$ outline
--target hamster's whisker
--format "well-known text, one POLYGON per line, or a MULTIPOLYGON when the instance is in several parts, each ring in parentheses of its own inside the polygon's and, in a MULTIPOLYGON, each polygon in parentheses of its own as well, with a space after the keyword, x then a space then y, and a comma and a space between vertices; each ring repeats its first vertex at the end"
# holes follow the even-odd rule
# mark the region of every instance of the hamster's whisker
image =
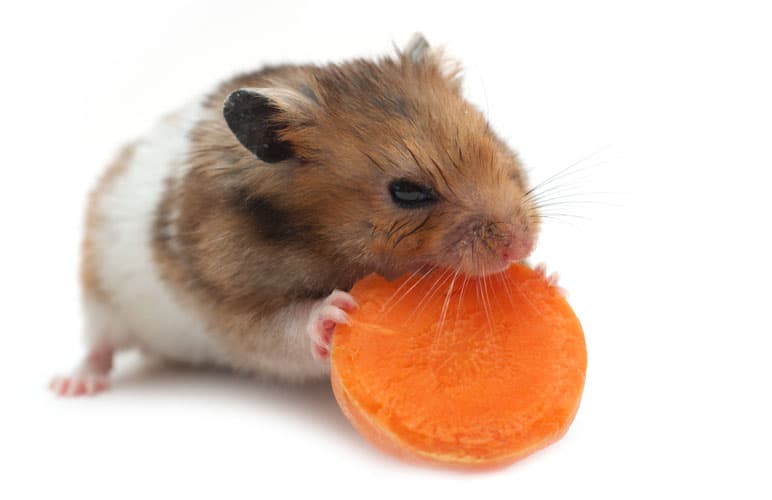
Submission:
POLYGON ((581 189, 592 176, 596 174, 595 170, 601 166, 611 162, 611 160, 602 160, 576 167, 578 163, 569 166, 535 185, 522 196, 521 204, 532 203, 537 205, 547 200, 566 197, 604 196, 610 194, 618 194, 620 193, 597 192, 591 192, 581 189))
POLYGON ((568 171, 561 174, 537 185, 527 194, 533 195, 551 190, 552 189, 578 184, 591 178, 593 174, 592 169, 602 165, 600 164, 593 164, 582 168, 581 170, 568 171))
MULTIPOLYGON (((386 242, 389 243, 396 234, 411 222, 411 218, 406 218, 402 221, 399 219, 395 220, 391 225, 388 230, 384 231, 386 242)), ((396 249, 396 244, 392 244, 392 250, 396 249)))
POLYGON ((555 223, 562 223, 570 225, 576 228, 579 228, 576 224, 576 218, 574 217, 566 218, 568 217, 562 217, 558 215, 546 214, 540 214, 540 221, 542 224, 555 223))
POLYGON ((566 217, 576 219, 588 220, 592 220, 590 217, 584 216, 576 214, 556 213, 547 212, 542 214, 541 213, 541 217, 550 218, 557 218, 566 217))
POLYGON ((478 278, 474 278, 475 292, 475 297, 477 302, 481 304, 482 300, 480 290, 480 281, 478 278))
POLYGON ((571 184, 567 183, 565 184, 553 185, 546 189, 537 191, 530 194, 528 198, 530 201, 542 199, 560 194, 563 195, 608 195, 619 194, 612 192, 602 192, 598 191, 594 192, 590 191, 585 191, 581 189, 581 184, 579 183, 571 184))
POLYGON ((557 208, 564 209, 581 211, 597 207, 614 207, 618 208, 622 205, 599 202, 595 202, 587 200, 585 201, 567 200, 565 201, 556 201, 538 205, 537 204, 534 208, 539 211, 543 211, 547 209, 557 208))
POLYGON ((527 200, 522 200, 525 202, 529 202, 537 204, 546 201, 565 199, 580 199, 595 200, 596 198, 603 199, 607 199, 612 196, 616 196, 624 194, 620 192, 598 191, 586 191, 578 190, 574 187, 569 186, 549 192, 539 193, 527 200))
POLYGON ((549 184, 555 180, 568 175, 573 172, 578 172, 609 161, 611 160, 602 160, 588 166, 583 166, 581 165, 593 158, 597 157, 601 153, 611 148, 613 144, 609 144, 589 154, 575 162, 560 170, 546 179, 535 185, 531 189, 524 194, 526 196, 544 186, 549 184))
POLYGON ((410 275, 392 294, 384 303, 381 307, 381 313, 389 306, 391 302, 411 281, 413 279, 418 275, 425 266, 421 266, 410 274, 410 275))
MULTIPOLYGON (((512 293, 512 289, 513 285, 508 272, 504 271, 505 272, 499 273, 499 274, 503 287, 507 295, 511 307, 514 311, 517 307, 517 303, 512 293)), ((522 322, 518 314, 513 316, 515 321, 519 324, 523 323, 522 322)))
POLYGON ((611 204, 610 202, 597 199, 590 197, 593 196, 616 195, 622 193, 600 192, 566 192, 564 193, 559 193, 549 196, 541 197, 532 199, 531 201, 536 204, 540 204, 545 202, 566 200, 569 201, 573 200, 597 203, 611 204))
POLYGON ((498 290, 494 281, 496 278, 500 283, 500 271, 489 276, 490 280, 491 291, 490 295, 492 300, 491 305, 500 305, 499 295, 500 291, 498 290))
POLYGON ((555 223, 559 223, 570 226, 575 229, 580 230, 580 226, 573 222, 568 220, 559 218, 551 217, 545 217, 540 222, 544 225, 555 223))
POLYGON ((490 308, 490 301, 488 292, 487 279, 487 271, 483 262, 481 280, 477 280, 482 282, 481 291, 482 301, 483 307, 490 332, 492 331, 493 325, 490 308))
POLYGON ((393 245, 393 249, 394 251, 401 241, 409 237, 428 229, 426 226, 427 222, 432 218, 430 213, 422 222, 410 231, 404 234, 397 238, 393 245))
POLYGON ((445 299, 443 305, 437 330, 437 335, 441 335, 442 331, 450 302, 451 297, 454 287, 457 278, 460 272, 460 267, 457 267, 450 284, 448 290, 445 295, 445 299))
POLYGON ((515 306, 514 300, 506 279, 507 275, 508 277, 507 271, 503 271, 505 272, 497 273, 497 276, 502 284, 503 289, 504 289, 509 301, 511 307, 514 308, 515 306))
POLYGON ((462 308, 463 301, 463 297, 465 292, 466 286, 470 278, 468 274, 464 274, 464 279, 461 286, 459 296, 458 305, 456 313, 454 320, 454 324, 458 323, 459 315, 462 308))
POLYGON ((432 285, 421 300, 412 311, 406 320, 409 321, 418 314, 420 314, 430 302, 438 290, 450 279, 452 271, 451 269, 445 269, 432 285))
POLYGON ((552 199, 573 198, 595 199, 596 196, 600 197, 605 196, 598 192, 586 191, 582 189, 582 183, 570 184, 553 185, 546 189, 534 192, 522 198, 521 204, 531 203, 532 204, 538 204, 552 199))
POLYGON ((491 341, 493 330, 493 325, 491 305, 487 282, 488 274, 483 263, 482 286, 481 292, 483 299, 482 301, 488 327, 489 335, 485 337, 486 344, 492 349, 491 341))
POLYGON ((505 275, 505 278, 511 286, 517 290, 519 295, 522 296, 526 303, 531 307, 533 311, 540 315, 543 315, 543 311, 531 300, 528 294, 524 288, 517 281, 512 279, 507 275, 505 275))
POLYGON ((417 287, 420 283, 436 269, 437 265, 432 265, 427 272, 420 277, 413 285, 400 296, 397 299, 389 308, 384 311, 382 310, 382 314, 386 314, 392 310, 402 299, 409 295, 411 291, 417 287))

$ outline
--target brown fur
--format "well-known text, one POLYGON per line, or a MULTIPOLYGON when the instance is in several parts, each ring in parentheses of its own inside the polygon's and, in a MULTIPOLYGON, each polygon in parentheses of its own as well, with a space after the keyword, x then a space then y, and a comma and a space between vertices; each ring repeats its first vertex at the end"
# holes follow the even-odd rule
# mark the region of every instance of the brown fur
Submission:
POLYGON ((102 222, 98 205, 107 191, 113 183, 125 173, 135 148, 134 143, 124 147, 109 165, 90 194, 86 211, 84 234, 81 256, 81 276, 82 288, 85 295, 105 303, 109 302, 109 297, 100 280, 98 260, 99 254, 94 244, 93 237, 102 222))
POLYGON ((238 344, 252 321, 295 301, 323 297, 336 288, 346 290, 358 279, 373 271, 392 276, 430 264, 471 273, 484 273, 501 241, 513 235, 534 240, 539 225, 534 209, 523 198, 527 183, 518 159, 492 132, 483 116, 461 97, 458 76, 444 73, 441 60, 435 54, 419 62, 400 54, 376 62, 359 60, 339 65, 274 67, 238 77, 224 84, 205 101, 218 118, 200 123, 192 134, 191 172, 178 184, 169 186, 156 223, 155 251, 163 276, 207 312, 213 324, 238 344), (243 87, 290 89, 292 98, 281 105, 281 138, 291 144, 296 158, 277 164, 264 164, 238 142, 220 114, 228 93, 243 87), (432 186, 441 198, 439 204, 425 209, 408 210, 397 207, 389 197, 388 182, 401 177, 432 186))

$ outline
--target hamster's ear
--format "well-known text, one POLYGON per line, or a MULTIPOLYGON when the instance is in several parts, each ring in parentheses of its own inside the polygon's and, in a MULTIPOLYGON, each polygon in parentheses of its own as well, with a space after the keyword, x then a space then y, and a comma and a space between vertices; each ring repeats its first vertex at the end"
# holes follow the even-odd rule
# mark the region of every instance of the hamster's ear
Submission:
POLYGON ((289 126, 289 118, 301 108, 306 100, 302 95, 291 90, 275 88, 244 88, 232 92, 224 101, 223 114, 227 125, 241 144, 265 163, 275 163, 292 157, 294 153, 291 143, 281 140, 280 132, 289 126))
POLYGON ((420 63, 425 59, 430 49, 430 45, 424 36, 420 33, 414 33, 406 45, 404 52, 411 61, 415 63, 420 63))
POLYGON ((421 33, 414 33, 403 50, 398 52, 402 58, 412 64, 421 65, 433 66, 437 68, 442 76, 456 89, 460 89, 461 83, 461 65, 455 60, 446 56, 442 48, 432 47, 421 33))

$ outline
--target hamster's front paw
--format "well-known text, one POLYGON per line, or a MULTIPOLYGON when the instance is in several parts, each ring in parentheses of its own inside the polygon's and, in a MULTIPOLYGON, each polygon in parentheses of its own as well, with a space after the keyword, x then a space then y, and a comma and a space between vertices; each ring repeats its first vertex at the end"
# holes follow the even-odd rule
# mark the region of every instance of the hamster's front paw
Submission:
POLYGON ((307 332, 312 341, 312 353, 315 358, 322 361, 328 358, 330 350, 330 344, 336 324, 349 324, 350 320, 347 313, 357 307, 357 303, 349 293, 339 290, 334 290, 329 296, 315 304, 312 310, 307 327, 307 332))
POLYGON ((548 275, 547 276, 546 264, 540 262, 534 269, 540 276, 546 280, 549 285, 557 290, 563 297, 567 297, 568 293, 566 289, 558 285, 559 279, 559 275, 556 271, 548 275))

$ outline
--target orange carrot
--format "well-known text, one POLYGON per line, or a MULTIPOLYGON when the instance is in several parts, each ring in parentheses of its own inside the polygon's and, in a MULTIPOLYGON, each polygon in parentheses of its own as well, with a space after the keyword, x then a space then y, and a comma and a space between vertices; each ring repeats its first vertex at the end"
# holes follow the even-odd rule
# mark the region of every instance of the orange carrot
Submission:
POLYGON ((426 275, 401 278, 391 283, 374 274, 358 282, 351 292, 361 306, 351 314, 352 325, 340 325, 334 334, 331 358, 333 389, 341 409, 360 433, 380 447, 402 457, 443 464, 476 467, 508 464, 558 440, 566 432, 578 408, 585 378, 586 352, 582 329, 569 304, 536 272, 519 264, 499 276, 466 279, 439 271, 426 275))

